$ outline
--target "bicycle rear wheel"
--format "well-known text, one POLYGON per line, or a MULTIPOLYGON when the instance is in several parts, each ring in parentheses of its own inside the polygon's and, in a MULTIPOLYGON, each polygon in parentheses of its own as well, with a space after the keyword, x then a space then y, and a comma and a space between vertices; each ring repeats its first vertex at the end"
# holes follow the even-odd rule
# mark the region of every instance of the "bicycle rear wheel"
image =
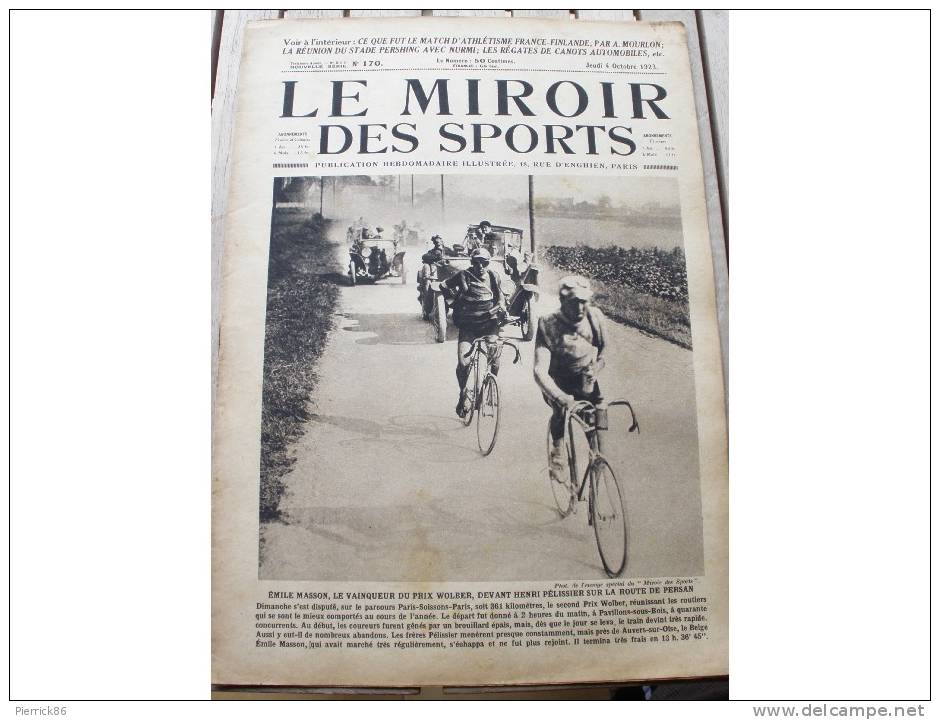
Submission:
POLYGON ((567 517, 574 509, 575 495, 570 480, 571 473, 570 468, 569 447, 565 441, 562 445, 563 451, 561 456, 562 466, 558 468, 554 474, 552 470, 552 459, 553 441, 551 431, 551 420, 550 418, 546 435, 546 448, 549 465, 548 476, 554 500, 561 517, 567 517))
POLYGON ((590 468, 590 511, 599 553, 606 573, 611 577, 618 577, 625 567, 627 548, 627 523, 620 485, 609 463, 602 457, 597 457, 590 468))
POLYGON ((477 435, 480 452, 486 457, 492 451, 495 445, 499 426, 499 392, 495 377, 487 374, 480 389, 477 411, 477 435))

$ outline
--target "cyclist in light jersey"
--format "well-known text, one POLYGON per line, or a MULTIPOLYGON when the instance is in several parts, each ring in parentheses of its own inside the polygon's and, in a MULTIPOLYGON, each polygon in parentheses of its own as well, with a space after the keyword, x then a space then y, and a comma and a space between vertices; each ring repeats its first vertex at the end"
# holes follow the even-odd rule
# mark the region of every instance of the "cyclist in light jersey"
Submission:
POLYGON ((552 409, 551 427, 552 443, 550 471, 555 479, 561 481, 560 474, 564 472, 564 412, 577 401, 586 400, 595 405, 603 405, 603 398, 596 376, 604 366, 605 335, 604 331, 605 317, 599 309, 590 304, 593 294, 588 280, 572 274, 562 279, 559 286, 560 311, 540 319, 535 340, 534 376, 546 402, 552 409))

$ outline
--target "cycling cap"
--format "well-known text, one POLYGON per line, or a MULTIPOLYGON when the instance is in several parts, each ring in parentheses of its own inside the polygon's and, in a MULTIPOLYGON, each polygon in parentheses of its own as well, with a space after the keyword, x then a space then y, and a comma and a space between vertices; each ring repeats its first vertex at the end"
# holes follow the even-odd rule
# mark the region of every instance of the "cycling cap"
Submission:
POLYGON ((472 251, 471 255, 471 259, 475 259, 480 258, 489 261, 491 258, 489 251, 484 248, 477 248, 472 251))
POLYGON ((591 299, 593 294, 589 281, 583 277, 575 275, 569 275, 562 279, 559 286, 559 295, 563 298, 574 297, 586 301, 591 299))
POLYGON ((434 235, 430 238, 432 242, 436 240, 442 240, 441 236, 439 235, 434 235))
POLYGON ((479 224, 479 226, 488 226, 492 227, 492 224, 487 220, 481 220, 479 224))

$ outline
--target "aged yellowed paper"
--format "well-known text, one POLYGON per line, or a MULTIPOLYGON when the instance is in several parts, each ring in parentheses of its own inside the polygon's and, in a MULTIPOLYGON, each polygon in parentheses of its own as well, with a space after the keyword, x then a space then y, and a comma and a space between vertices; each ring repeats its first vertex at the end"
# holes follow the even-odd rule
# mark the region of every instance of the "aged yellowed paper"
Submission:
POLYGON ((537 684, 711 676, 727 673, 727 464, 724 395, 701 166, 685 35, 681 24, 413 19, 266 22, 248 25, 239 81, 230 197, 225 222, 219 374, 213 448, 213 682, 220 685, 374 686, 537 684))

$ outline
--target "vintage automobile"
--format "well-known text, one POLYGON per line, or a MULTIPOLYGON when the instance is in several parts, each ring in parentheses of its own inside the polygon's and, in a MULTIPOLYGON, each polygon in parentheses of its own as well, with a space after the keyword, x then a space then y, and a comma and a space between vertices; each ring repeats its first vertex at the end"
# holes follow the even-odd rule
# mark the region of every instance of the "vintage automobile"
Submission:
POLYGON ((507 303, 509 315, 518 319, 524 341, 534 340, 537 324, 536 303, 538 299, 538 269, 531 254, 523 249, 523 233, 521 229, 504 226, 492 226, 488 238, 483 238, 477 225, 470 225, 463 242, 444 248, 444 259, 436 263, 423 265, 418 281, 418 297, 424 319, 431 321, 435 328, 435 340, 443 343, 446 339, 448 305, 440 285, 453 275, 470 267, 470 253, 475 247, 486 246, 491 254, 490 268, 497 272, 502 272, 513 281, 503 285, 504 289, 512 288, 507 303))
POLYGON ((404 265, 405 250, 400 250, 397 242, 385 239, 381 236, 382 228, 377 228, 374 233, 367 228, 362 228, 356 232, 349 250, 348 276, 351 286, 363 282, 373 282, 388 277, 400 277, 402 285, 407 282, 407 275, 404 265))
POLYGON ((420 246, 423 241, 427 239, 423 228, 419 222, 409 226, 403 219, 402 223, 394 226, 394 238, 401 248, 409 246, 414 247, 420 246))

